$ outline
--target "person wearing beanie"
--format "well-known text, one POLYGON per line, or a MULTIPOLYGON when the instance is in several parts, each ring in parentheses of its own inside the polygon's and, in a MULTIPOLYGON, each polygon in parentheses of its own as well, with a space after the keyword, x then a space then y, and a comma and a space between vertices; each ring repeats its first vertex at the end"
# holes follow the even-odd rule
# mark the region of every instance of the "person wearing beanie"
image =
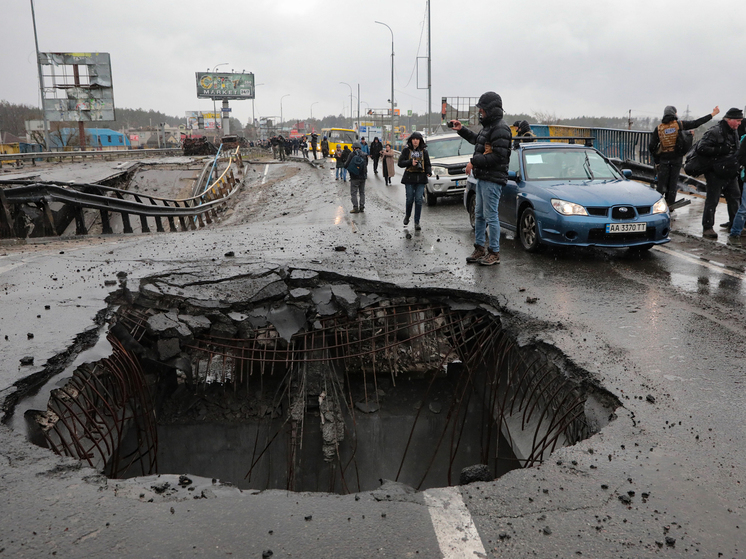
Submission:
POLYGON ((353 209, 349 213, 360 213, 364 212, 365 204, 365 183, 367 176, 367 170, 368 156, 361 150, 362 146, 359 141, 355 141, 352 146, 353 150, 345 162, 345 167, 350 174, 350 192, 353 209))
POLYGON ((653 130, 649 146, 649 150, 656 166, 657 189, 665 198, 669 207, 675 202, 678 191, 678 182, 683 160, 689 145, 684 138, 686 131, 694 129, 708 122, 720 112, 719 107, 715 107, 711 113, 695 120, 679 120, 675 106, 666 106, 664 111, 661 123, 653 130))
POLYGON ((740 192, 737 181, 739 166, 737 156, 740 142, 736 132, 743 119, 743 110, 736 108, 730 108, 720 122, 706 131, 696 148, 699 155, 709 158, 712 164, 704 174, 706 182, 706 196, 702 220, 703 232, 703 238, 717 239, 718 235, 714 230, 715 214, 721 194, 726 198, 729 220, 728 224, 723 224, 724 228, 731 229, 739 206, 740 192))
POLYGON ((465 170, 467 175, 472 174, 477 181, 476 190, 475 223, 475 250, 466 259, 467 263, 478 263, 482 265, 494 265, 500 262, 499 250, 500 230, 498 214, 499 202, 503 187, 507 182, 511 148, 512 134, 509 126, 503 119, 502 99, 497 93, 489 91, 481 96, 476 106, 479 111, 479 119, 482 129, 477 133, 465 127, 457 120, 451 121, 454 129, 464 139, 475 146, 474 153, 465 170), (486 231, 489 230, 489 247, 486 241, 486 231))
POLYGON ((516 138, 525 138, 521 140, 514 140, 513 148, 516 149, 520 146, 521 143, 533 142, 533 139, 526 139, 535 137, 531 129, 530 124, 526 120, 518 121, 513 125, 516 129, 516 138))

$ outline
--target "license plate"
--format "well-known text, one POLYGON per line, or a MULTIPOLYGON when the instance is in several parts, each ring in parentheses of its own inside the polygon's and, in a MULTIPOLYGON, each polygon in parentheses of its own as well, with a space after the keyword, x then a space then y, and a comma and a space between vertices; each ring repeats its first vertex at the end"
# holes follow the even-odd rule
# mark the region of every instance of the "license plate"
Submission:
POLYGON ((645 232, 647 228, 647 223, 620 223, 606 224, 605 232, 608 234, 620 233, 641 232, 645 232))
POLYGON ((465 186, 465 185, 464 181, 460 180, 456 180, 455 182, 454 180, 456 188, 457 187, 460 187, 465 186))

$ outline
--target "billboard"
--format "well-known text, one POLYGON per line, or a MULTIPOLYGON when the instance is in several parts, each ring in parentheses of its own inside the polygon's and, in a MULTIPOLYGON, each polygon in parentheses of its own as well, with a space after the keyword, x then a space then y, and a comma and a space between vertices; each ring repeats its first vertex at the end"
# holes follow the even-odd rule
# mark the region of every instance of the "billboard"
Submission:
POLYGON ((242 99, 254 99, 254 77, 253 73, 242 73, 238 74, 226 73, 196 72, 197 97, 202 98, 219 100, 242 99))
POLYGON ((43 108, 49 121, 115 121, 115 114, 110 57, 109 53, 39 53, 39 63, 41 67, 42 78, 43 108))
POLYGON ((193 111, 186 111, 187 128, 195 130, 199 129, 198 123, 198 119, 201 115, 203 118, 203 128, 206 130, 214 130, 217 128, 216 123, 220 121, 220 113, 193 111))

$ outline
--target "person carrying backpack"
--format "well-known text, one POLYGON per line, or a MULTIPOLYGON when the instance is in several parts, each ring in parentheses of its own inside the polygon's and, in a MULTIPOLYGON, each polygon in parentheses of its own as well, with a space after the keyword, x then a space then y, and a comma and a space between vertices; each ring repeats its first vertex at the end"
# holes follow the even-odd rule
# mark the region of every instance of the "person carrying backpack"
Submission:
POLYGON ((419 132, 414 132, 408 137, 406 146, 402 151, 398 161, 399 167, 405 168, 402 179, 406 189, 406 202, 405 217, 403 223, 406 227, 409 223, 413 204, 415 209, 414 218, 416 231, 421 230, 420 221, 423 195, 425 187, 431 174, 431 164, 424 139, 419 132))
POLYGON ((342 151, 341 160, 341 169, 340 173, 342 181, 347 181, 347 170, 345 166, 352 153, 350 149, 345 145, 342 151))
POLYGON ((692 121, 679 121, 675 106, 667 106, 664 110, 662 121, 653 131, 649 149, 655 164, 657 173, 657 189, 665 198, 667 203, 670 207, 676 200, 678 189, 678 181, 684 157, 691 146, 691 134, 684 132, 696 128, 709 121, 720 112, 719 107, 715 107, 711 113, 692 121))
POLYGON ((351 200, 353 208, 349 213, 355 213, 364 212, 365 202, 365 183, 367 176, 367 155, 362 151, 360 142, 356 140, 353 144, 353 150, 345 163, 345 167, 350 174, 350 188, 351 200))

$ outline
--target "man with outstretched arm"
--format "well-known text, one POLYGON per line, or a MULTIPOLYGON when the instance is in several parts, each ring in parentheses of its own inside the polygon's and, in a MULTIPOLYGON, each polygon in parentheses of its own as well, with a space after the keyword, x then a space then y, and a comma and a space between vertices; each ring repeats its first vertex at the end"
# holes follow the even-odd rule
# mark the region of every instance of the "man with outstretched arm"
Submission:
POLYGON ((500 263, 499 249, 500 229, 498 214, 498 207, 503 186, 507 183, 512 137, 511 128, 504 122, 501 96, 494 92, 487 92, 481 96, 476 106, 479 111, 479 122, 483 127, 477 134, 463 126, 459 120, 452 121, 453 127, 461 137, 475 146, 474 154, 466 168, 466 175, 472 174, 477 181, 476 192, 475 223, 475 251, 466 258, 467 263, 477 263, 487 266, 500 263), (486 245, 486 234, 489 230, 489 246, 486 245))

